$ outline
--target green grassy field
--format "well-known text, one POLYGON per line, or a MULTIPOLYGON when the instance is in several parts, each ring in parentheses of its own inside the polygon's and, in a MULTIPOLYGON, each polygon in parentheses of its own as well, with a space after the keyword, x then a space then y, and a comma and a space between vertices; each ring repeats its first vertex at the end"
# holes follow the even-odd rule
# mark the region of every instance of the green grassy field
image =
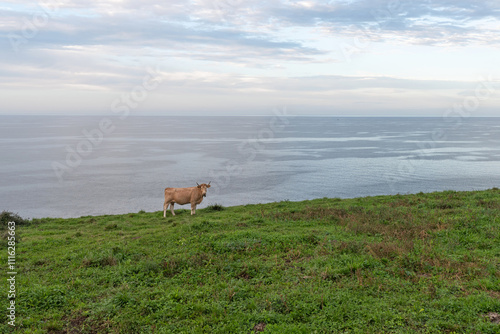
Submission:
MULTIPOLYGON (((425 194, 385 196, 349 199, 323 199, 231 207, 211 206, 191 216, 189 210, 176 210, 177 216, 164 218, 160 212, 63 219, 41 219, 16 226, 16 330, 22 333, 255 333, 458 333, 500 333, 500 325, 490 320, 500 313, 500 190, 495 188, 487 191, 463 192, 451 191, 425 194)), ((7 322, 7 293, 6 289, 1 304, 5 314, 0 331, 8 333, 13 330, 7 322)), ((7 231, 4 223, 2 235, 2 263, 7 267, 7 231)))

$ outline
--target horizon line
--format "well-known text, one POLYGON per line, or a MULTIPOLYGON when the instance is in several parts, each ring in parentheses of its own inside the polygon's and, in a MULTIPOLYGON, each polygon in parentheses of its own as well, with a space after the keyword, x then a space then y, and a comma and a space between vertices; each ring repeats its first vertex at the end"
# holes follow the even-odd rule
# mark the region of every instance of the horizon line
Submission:
MULTIPOLYGON (((426 115, 335 115, 313 114, 288 114, 284 115, 280 114, 279 117, 294 117, 337 118, 461 118, 465 119, 470 118, 500 118, 500 116, 485 115, 469 116, 450 116, 446 117, 442 116, 426 115)), ((151 117, 273 117, 279 115, 271 114, 263 114, 251 115, 247 114, 237 115, 207 115, 203 114, 189 115, 173 114, 175 115, 147 114, 142 115, 130 115, 126 118, 151 117)), ((69 115, 57 114, 0 114, 0 117, 75 117, 112 117, 117 115, 101 114, 73 114, 69 115)))

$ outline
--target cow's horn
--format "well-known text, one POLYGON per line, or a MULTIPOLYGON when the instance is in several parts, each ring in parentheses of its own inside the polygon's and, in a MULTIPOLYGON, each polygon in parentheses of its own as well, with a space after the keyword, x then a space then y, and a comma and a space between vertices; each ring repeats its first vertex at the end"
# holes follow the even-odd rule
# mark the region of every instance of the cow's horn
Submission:
POLYGON ((200 185, 196 182, 196 183, 198 186, 200 185))
POLYGON ((210 185, 211 181, 209 181, 208 185, 210 185))

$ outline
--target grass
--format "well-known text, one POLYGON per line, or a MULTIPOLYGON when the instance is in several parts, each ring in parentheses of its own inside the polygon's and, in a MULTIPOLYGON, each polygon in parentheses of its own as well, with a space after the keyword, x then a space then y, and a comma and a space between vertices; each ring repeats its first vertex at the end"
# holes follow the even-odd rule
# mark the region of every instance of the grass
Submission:
MULTIPOLYGON (((21 238, 16 247, 17 331, 21 333, 368 333, 500 333, 500 325, 490 320, 500 313, 500 191, 496 188, 486 191, 462 192, 450 191, 426 194, 384 196, 350 199, 320 199, 308 201, 225 207, 219 204, 198 211, 193 217, 188 210, 176 210, 176 216, 162 217, 162 212, 138 213, 69 219, 42 219, 18 226, 15 234, 21 238)), ((4 317, 0 332, 11 332, 4 317)), ((6 311, 7 299, 3 297, 1 307, 6 311)), ((2 246, 7 249, 7 240, 3 237, 2 246)))

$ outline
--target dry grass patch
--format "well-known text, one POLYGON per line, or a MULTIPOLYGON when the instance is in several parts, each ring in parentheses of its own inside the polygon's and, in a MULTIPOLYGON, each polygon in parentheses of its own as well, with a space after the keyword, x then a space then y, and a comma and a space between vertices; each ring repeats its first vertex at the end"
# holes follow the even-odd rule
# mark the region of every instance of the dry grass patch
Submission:
POLYGON ((380 258, 393 259, 399 256, 405 255, 413 249, 413 243, 407 243, 399 244, 391 242, 375 242, 367 245, 366 248, 367 252, 376 258, 380 258))
POLYGON ((343 219, 348 215, 348 211, 344 209, 340 208, 309 207, 304 208, 306 209, 296 211, 290 210, 292 211, 281 212, 269 215, 270 217, 276 220, 294 221, 305 220, 317 220, 321 219, 328 220, 339 220, 343 219))

